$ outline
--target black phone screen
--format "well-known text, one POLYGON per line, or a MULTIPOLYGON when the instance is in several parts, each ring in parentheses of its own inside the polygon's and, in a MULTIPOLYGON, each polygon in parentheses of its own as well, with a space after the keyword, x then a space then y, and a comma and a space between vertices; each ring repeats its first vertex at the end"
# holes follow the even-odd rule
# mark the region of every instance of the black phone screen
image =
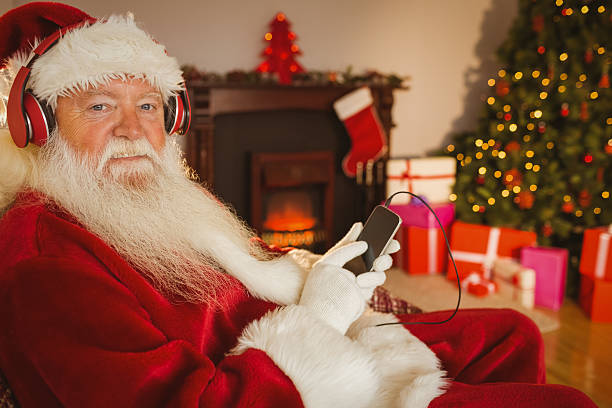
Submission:
POLYGON ((375 259, 382 253, 397 231, 401 223, 401 218, 396 214, 387 208, 379 205, 373 211, 368 218, 361 233, 356 241, 365 241, 369 244, 366 252, 360 256, 355 258, 344 265, 344 268, 349 270, 356 275, 367 272, 371 270, 375 259))

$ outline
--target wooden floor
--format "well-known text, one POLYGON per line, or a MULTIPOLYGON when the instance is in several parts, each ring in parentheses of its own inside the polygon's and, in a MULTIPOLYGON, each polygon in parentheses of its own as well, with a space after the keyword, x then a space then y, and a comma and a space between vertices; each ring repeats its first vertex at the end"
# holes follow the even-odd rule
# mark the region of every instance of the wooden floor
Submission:
POLYGON ((612 323, 594 323, 590 321, 574 301, 566 300, 559 313, 561 324, 560 329, 543 335, 546 350, 547 382, 557 384, 569 385, 582 391, 592 398, 600 408, 612 408, 612 323))

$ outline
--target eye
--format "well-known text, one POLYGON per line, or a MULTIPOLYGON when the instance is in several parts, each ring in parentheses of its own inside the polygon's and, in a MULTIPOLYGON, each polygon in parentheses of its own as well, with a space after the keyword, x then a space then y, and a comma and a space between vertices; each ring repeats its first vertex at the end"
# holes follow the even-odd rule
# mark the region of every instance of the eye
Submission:
POLYGON ((104 109, 104 105, 102 104, 97 104, 90 107, 90 109, 94 111, 103 111, 104 109))
POLYGON ((150 103, 146 103, 141 105, 141 109, 145 111, 151 111, 155 109, 155 105, 150 103))

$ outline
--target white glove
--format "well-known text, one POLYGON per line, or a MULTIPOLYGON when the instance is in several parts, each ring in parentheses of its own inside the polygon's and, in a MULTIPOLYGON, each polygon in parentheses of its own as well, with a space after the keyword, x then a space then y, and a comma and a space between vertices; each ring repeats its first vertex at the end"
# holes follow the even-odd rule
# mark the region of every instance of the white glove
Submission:
MULTIPOLYGON (((390 254, 397 252, 400 248, 400 244, 397 240, 393 239, 385 249, 381 255, 374 260, 372 272, 364 273, 359 275, 356 280, 357 284, 362 290, 363 297, 367 300, 371 298, 376 287, 382 285, 386 280, 386 276, 385 271, 391 268, 393 262, 390 254)), ((329 250, 326 254, 335 250, 356 240, 363 229, 363 224, 357 221, 351 228, 348 233, 329 250)))
POLYGON ((362 289, 358 286, 355 274, 341 267, 348 261, 364 253, 367 249, 367 244, 363 242, 352 242, 332 251, 328 251, 320 260, 316 262, 306 280, 299 304, 308 308, 319 318, 336 329, 344 335, 349 326, 364 312, 366 300, 363 296, 362 289))

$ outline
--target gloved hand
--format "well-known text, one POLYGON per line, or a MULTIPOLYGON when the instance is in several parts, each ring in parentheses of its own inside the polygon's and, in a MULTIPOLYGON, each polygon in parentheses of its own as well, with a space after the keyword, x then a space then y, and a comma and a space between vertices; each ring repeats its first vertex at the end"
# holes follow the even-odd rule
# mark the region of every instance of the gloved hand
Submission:
MULTIPOLYGON (((393 239, 378 258, 376 258, 373 264, 372 272, 364 273, 358 276, 356 281, 358 286, 362 289, 362 293, 366 301, 371 298, 376 287, 384 284, 386 277, 385 271, 391 268, 392 264, 392 259, 390 255, 400 250, 400 245, 397 240, 393 239)), ((351 228, 347 234, 326 253, 329 253, 356 240, 363 229, 363 224, 357 221, 351 228)))
MULTIPOLYGON (((357 283, 357 279, 353 273, 341 267, 348 261, 364 253, 367 249, 367 242, 352 242, 332 250, 328 251, 320 260, 316 262, 305 283, 299 304, 308 308, 319 318, 324 321, 344 335, 349 326, 363 313, 366 301, 362 289, 357 283)), ((370 285, 377 279, 363 279, 370 285)), ((362 275, 375 274, 375 272, 370 272, 362 275)))

